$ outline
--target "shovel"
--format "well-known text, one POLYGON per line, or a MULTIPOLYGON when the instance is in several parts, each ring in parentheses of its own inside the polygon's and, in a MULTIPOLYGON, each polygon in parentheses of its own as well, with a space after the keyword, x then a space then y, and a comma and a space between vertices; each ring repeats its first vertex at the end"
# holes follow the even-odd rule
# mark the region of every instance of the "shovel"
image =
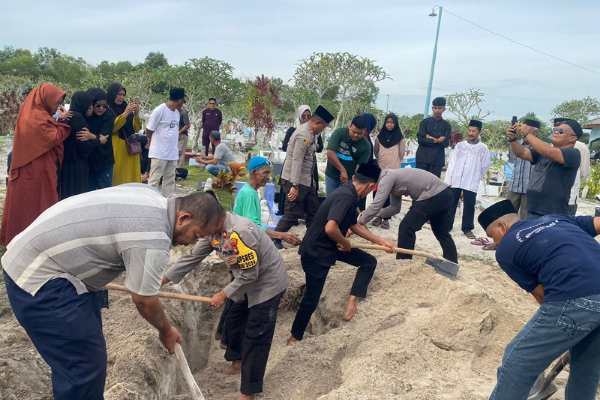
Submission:
POLYGON ((569 363, 570 357, 569 352, 565 352, 556 363, 547 376, 542 373, 537 379, 529 394, 527 400, 548 400, 558 389, 554 383, 556 377, 564 368, 569 363))
MULTIPOLYGON (((199 296, 182 294, 181 293, 163 292, 158 292, 158 297, 169 298, 192 301, 210 303, 211 298, 199 296)), ((129 289, 122 285, 114 284, 111 283, 104 286, 105 289, 109 290, 113 290, 126 292, 131 293, 129 289)))
MULTIPOLYGON (((394 250, 398 253, 408 254, 417 256, 426 257, 426 263, 434 267, 435 271, 440 274, 453 280, 455 280, 460 266, 458 264, 441 257, 436 256, 432 254, 424 252, 406 249, 395 247, 394 250)), ((387 250, 387 247, 378 245, 366 244, 352 244, 352 248, 367 249, 387 250)))

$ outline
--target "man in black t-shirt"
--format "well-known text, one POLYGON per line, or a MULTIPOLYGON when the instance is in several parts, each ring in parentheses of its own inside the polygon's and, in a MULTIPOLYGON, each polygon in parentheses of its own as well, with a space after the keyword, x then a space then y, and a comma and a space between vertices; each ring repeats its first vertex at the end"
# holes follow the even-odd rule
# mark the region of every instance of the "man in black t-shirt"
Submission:
POLYGON ((578 169, 580 165, 581 153, 574 147, 577 140, 583 133, 580 124, 574 120, 566 120, 560 125, 555 127, 550 139, 552 147, 533 135, 527 134, 523 135, 523 141, 532 147, 528 149, 524 148, 516 138, 516 126, 509 127, 507 131, 508 140, 515 156, 530 162, 535 166, 527 190, 527 208, 526 220, 536 219, 542 216, 552 214, 568 214, 568 205, 571 189, 574 183, 578 169))
POLYGON ((393 253, 393 245, 357 223, 357 208, 359 200, 369 194, 375 186, 381 171, 373 162, 360 165, 353 179, 352 183, 336 189, 325 201, 320 207, 300 246, 301 263, 306 276, 306 289, 291 329, 291 335, 286 344, 290 345, 303 338, 304 332, 318 304, 330 267, 339 261, 358 267, 346 309, 343 318, 348 322, 357 312, 356 303, 359 297, 366 297, 367 288, 373 275, 377 262, 376 258, 361 250, 351 248, 351 243, 346 236, 347 232, 351 230, 358 235, 377 244, 388 247, 388 252, 393 253))
POLYGON ((449 145, 452 129, 450 124, 441 117, 445 110, 446 100, 444 97, 437 97, 432 102, 432 108, 433 116, 424 118, 419 125, 419 130, 417 136, 419 146, 416 152, 416 168, 422 169, 432 173, 440 179, 442 168, 445 164, 445 150, 449 145))

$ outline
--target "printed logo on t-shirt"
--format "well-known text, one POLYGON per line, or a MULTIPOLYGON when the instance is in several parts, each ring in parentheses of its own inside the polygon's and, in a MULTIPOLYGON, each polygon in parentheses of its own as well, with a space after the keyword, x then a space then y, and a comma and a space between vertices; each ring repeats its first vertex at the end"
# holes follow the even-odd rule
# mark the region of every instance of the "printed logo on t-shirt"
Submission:
POLYGON ((239 236, 237 232, 233 232, 231 235, 231 243, 233 244, 234 238, 236 241, 236 245, 234 248, 234 253, 237 249, 237 262, 241 270, 245 270, 250 269, 256 266, 258 262, 258 257, 256 251, 246 246, 239 236))
POLYGON ((171 120, 170 124, 170 128, 175 128, 173 127, 178 126, 178 121, 176 120, 171 120))

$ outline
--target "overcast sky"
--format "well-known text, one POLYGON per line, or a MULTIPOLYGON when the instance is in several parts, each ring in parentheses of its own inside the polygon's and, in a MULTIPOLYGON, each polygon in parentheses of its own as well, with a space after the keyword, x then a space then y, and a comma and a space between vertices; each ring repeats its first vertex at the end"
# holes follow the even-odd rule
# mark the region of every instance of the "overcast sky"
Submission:
MULTIPOLYGON (((162 51, 171 64, 180 64, 191 58, 209 57, 226 61, 234 67, 236 76, 247 77, 263 74, 290 80, 298 62, 314 52, 347 52, 374 60, 393 78, 377 84, 381 91, 376 105, 384 110, 389 94, 389 108, 401 115, 423 112, 430 70, 438 17, 428 17, 435 2, 408 0, 308 0, 300 1, 254 0, 177 1, 137 0, 72 2, 29 1, 14 2, 14 9, 0 15, 0 44, 35 50, 40 47, 52 47, 95 64, 104 60, 142 62, 150 51, 162 51)), ((600 0, 518 0, 468 1, 454 0, 444 3, 433 84, 432 97, 466 91, 471 88, 480 89, 485 95, 484 108, 494 112, 486 120, 505 119, 532 111, 545 120, 551 119, 551 109, 560 102, 589 96, 600 98, 600 75, 572 66, 522 47, 461 20, 451 13, 533 48, 600 73, 600 22, 600 0)))

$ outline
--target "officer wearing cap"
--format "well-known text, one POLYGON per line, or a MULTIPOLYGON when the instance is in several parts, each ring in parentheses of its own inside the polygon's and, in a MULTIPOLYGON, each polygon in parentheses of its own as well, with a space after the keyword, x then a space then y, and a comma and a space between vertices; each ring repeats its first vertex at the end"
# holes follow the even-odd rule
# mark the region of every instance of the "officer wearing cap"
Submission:
POLYGON ((523 289, 530 293, 540 304, 538 311, 507 346, 497 374, 498 380, 490 399, 525 399, 537 378, 552 362, 566 351, 570 351, 571 367, 566 389, 566 399, 595 400, 600 374, 600 262, 600 245, 594 238, 600 231, 600 219, 589 216, 575 217, 557 214, 547 215, 532 221, 521 221, 509 200, 504 200, 491 206, 480 214, 478 221, 497 247, 496 259, 500 267, 523 289))
POLYGON ((319 207, 319 202, 316 189, 317 185, 313 178, 313 168, 316 167, 313 156, 316 150, 316 139, 334 118, 325 108, 319 105, 309 120, 296 129, 289 141, 283 169, 281 176, 282 184, 287 197, 285 205, 285 212, 276 226, 275 231, 280 232, 287 232, 303 215, 308 229, 319 207))
POLYGON ((580 166, 581 156, 580 152, 574 147, 577 140, 583 133, 581 126, 577 121, 569 119, 554 127, 553 132, 550 139, 552 146, 529 133, 522 134, 523 141, 531 146, 530 150, 523 147, 516 138, 516 126, 510 126, 507 131, 507 136, 512 150, 516 157, 529 161, 535 166, 527 190, 527 210, 526 219, 535 219, 545 215, 557 213, 567 215, 570 192, 575 180, 577 172, 580 166))

